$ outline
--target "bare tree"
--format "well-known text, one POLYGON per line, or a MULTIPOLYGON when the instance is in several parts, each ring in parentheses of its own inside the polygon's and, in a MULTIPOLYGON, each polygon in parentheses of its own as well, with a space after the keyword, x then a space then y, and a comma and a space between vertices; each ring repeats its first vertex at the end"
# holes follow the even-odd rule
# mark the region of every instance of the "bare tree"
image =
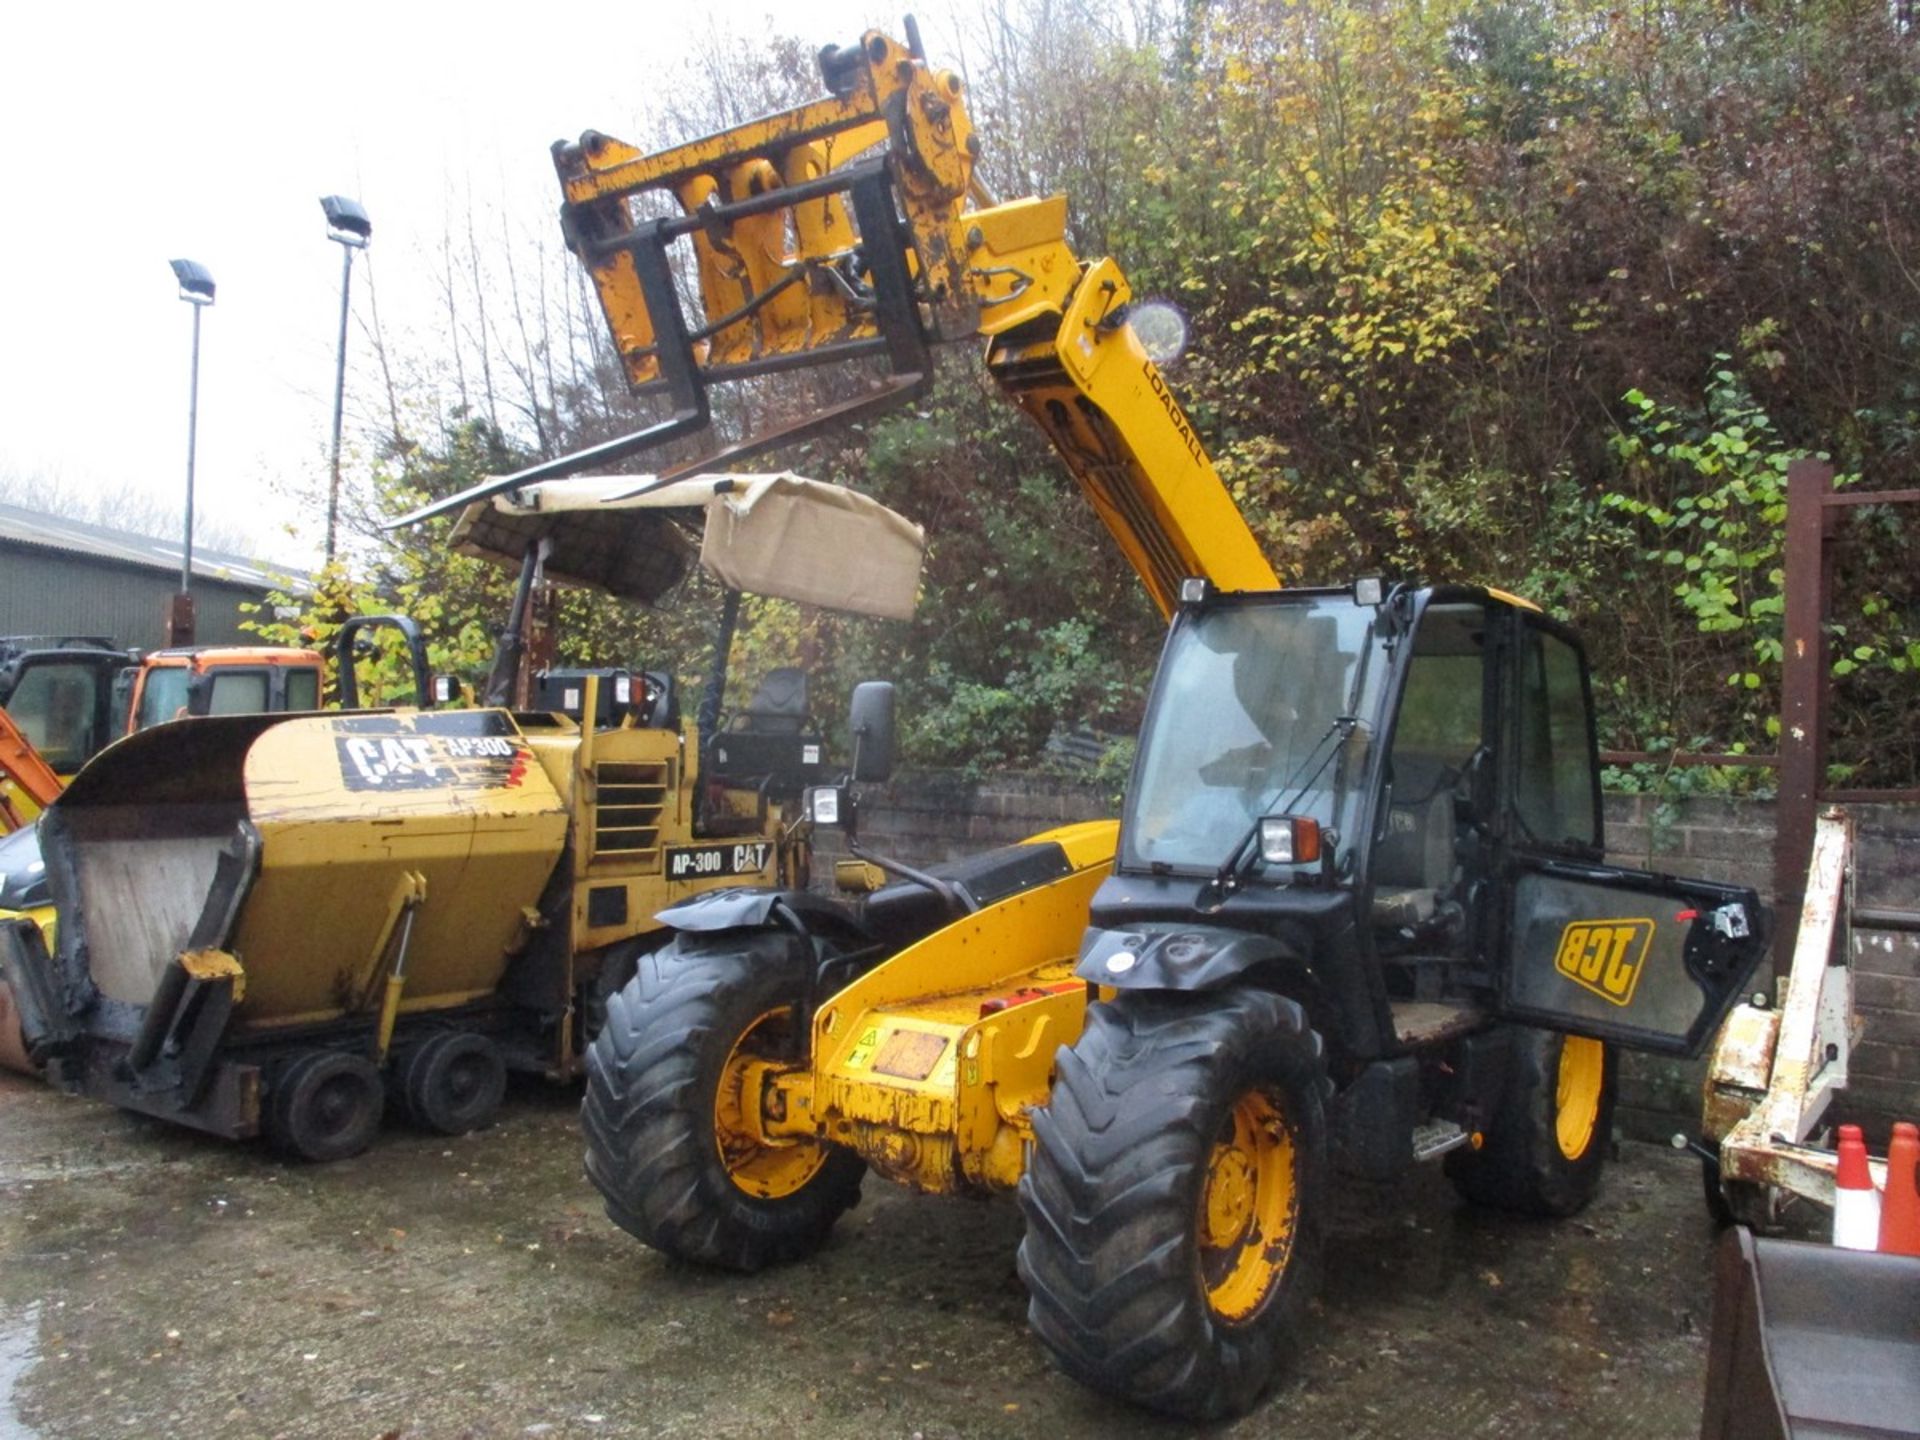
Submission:
MULTIPOLYGON (((25 470, 13 465, 0 465, 0 502, 62 519, 119 530, 149 539, 178 541, 184 528, 184 509, 126 481, 106 487, 79 485, 44 470, 25 470)), ((197 510, 195 518, 195 543, 210 549, 245 554, 258 543, 245 529, 197 510)))

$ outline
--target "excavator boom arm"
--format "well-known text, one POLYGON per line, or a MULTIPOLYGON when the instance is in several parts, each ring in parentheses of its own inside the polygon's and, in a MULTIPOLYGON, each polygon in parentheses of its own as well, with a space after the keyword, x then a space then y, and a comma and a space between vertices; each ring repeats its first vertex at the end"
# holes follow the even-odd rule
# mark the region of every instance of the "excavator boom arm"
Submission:
POLYGON ((0 707, 0 834, 8 833, 27 824, 58 797, 62 788, 61 781, 4 709, 0 707))

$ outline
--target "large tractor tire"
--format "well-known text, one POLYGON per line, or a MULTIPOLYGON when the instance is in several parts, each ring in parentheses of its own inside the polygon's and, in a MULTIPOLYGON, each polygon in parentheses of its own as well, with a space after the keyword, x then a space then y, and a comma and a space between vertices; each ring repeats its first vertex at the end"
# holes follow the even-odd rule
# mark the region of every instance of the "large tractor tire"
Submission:
POLYGON ((1611 1142, 1615 1084, 1615 1053, 1601 1041, 1536 1029, 1516 1029, 1501 1105, 1481 1149, 1458 1149, 1446 1156, 1446 1173, 1458 1192, 1474 1204, 1540 1217, 1567 1217, 1584 1208, 1596 1192, 1611 1142))
POLYGON ((1320 1278, 1328 1169, 1323 1046, 1298 1003, 1264 991, 1232 990, 1192 995, 1137 993, 1090 1006, 1081 1039, 1061 1053, 1048 1106, 1034 1114, 1036 1145, 1018 1194, 1027 1221, 1018 1267, 1030 1293, 1029 1322, 1070 1376, 1099 1390, 1170 1415, 1207 1420, 1248 1410, 1290 1357, 1320 1278))
POLYGON ((583 1124, 587 1140, 586 1169, 614 1222, 645 1243, 677 1258, 747 1272, 808 1255, 822 1244, 840 1215, 857 1201, 865 1162, 824 1140, 766 1141, 749 1124, 759 1099, 745 1090, 755 1060, 790 1060, 798 1051, 792 1031, 804 978, 785 935, 737 931, 681 937, 642 958, 633 981, 609 1001, 605 1023, 588 1052, 583 1124))

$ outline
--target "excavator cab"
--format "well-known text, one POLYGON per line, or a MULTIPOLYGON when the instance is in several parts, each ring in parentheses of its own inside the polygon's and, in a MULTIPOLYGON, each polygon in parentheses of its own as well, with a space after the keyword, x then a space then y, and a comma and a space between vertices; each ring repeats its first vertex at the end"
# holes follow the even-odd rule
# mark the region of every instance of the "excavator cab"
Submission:
POLYGON ((132 665, 132 658, 103 637, 0 637, 0 701, 18 732, 63 782, 118 734, 115 694, 115 677, 132 665))

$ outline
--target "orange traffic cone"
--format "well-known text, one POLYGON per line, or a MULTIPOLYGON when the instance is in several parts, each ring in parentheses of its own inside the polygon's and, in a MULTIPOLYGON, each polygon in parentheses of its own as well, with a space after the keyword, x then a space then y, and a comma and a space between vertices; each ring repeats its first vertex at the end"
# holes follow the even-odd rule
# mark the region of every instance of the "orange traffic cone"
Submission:
POLYGON ((1878 1248, 1881 1252, 1920 1256, 1920 1126, 1902 1121, 1894 1126, 1888 1154, 1888 1176, 1878 1231, 1878 1248))
POLYGON ((1840 1125, 1838 1129, 1837 1161, 1832 1241, 1836 1247, 1869 1251, 1875 1249, 1881 1232, 1881 1198, 1873 1185, 1862 1130, 1856 1125, 1840 1125))

